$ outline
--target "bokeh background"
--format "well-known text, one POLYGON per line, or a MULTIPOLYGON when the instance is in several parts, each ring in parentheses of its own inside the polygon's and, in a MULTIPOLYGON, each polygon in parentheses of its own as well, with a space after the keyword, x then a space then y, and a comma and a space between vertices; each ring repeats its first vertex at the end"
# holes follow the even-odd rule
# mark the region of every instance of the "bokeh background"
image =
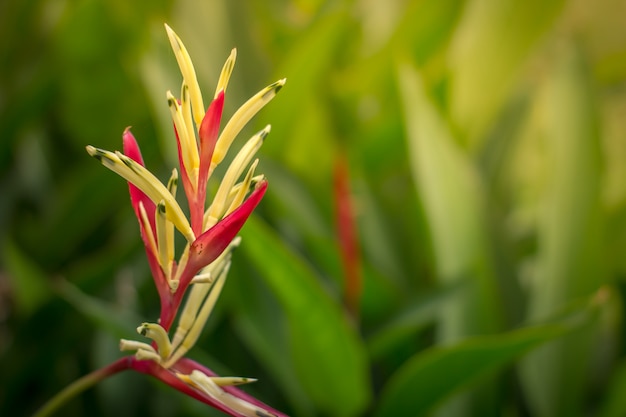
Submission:
MULTIPOLYGON (((158 304, 124 182, 87 155, 85 145, 120 150, 122 130, 132 124, 148 166, 165 181, 176 162, 174 138, 164 91, 178 92, 181 80, 162 25, 167 21, 183 39, 195 63, 202 88, 210 95, 230 48, 238 47, 238 59, 228 92, 225 115, 229 115, 253 93, 285 76, 288 84, 240 136, 238 144, 269 122, 273 129, 260 152, 261 167, 271 188, 243 233, 223 295, 191 355, 219 373, 259 378, 245 390, 293 416, 626 416, 626 354, 623 307, 626 288, 626 2, 622 0, 456 0, 248 1, 2 0, 0 6, 0 416, 29 415, 70 382, 119 357, 118 339, 136 337, 135 326, 158 317, 158 304)), ((114 377, 68 402, 58 416, 203 416, 220 414, 143 375, 128 373, 114 377)))

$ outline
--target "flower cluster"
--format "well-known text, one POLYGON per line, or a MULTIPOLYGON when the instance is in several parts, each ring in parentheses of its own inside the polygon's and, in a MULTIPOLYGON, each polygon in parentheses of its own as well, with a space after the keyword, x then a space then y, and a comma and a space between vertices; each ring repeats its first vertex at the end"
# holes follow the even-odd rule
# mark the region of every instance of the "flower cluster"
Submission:
POLYGON ((234 387, 255 380, 241 377, 218 377, 210 370, 184 356, 197 340, 214 306, 224 284, 231 262, 231 251, 241 242, 237 234, 266 191, 267 183, 263 175, 255 174, 258 161, 253 158, 271 129, 269 125, 249 139, 232 160, 220 182, 211 203, 207 206, 207 184, 216 167, 222 162, 234 139, 252 117, 273 98, 285 83, 284 78, 264 88, 239 108, 220 131, 225 94, 236 57, 236 50, 232 51, 223 68, 213 98, 206 111, 192 62, 181 40, 169 26, 164 25, 183 77, 180 100, 167 91, 167 100, 174 124, 182 184, 189 210, 188 219, 176 198, 180 175, 175 168, 165 185, 145 167, 138 144, 128 128, 123 134, 123 152, 111 152, 87 145, 87 152, 128 181, 132 205, 138 221, 149 264, 160 299, 161 311, 158 322, 141 324, 136 331, 152 341, 121 340, 121 350, 136 352, 123 360, 119 366, 150 374, 179 390, 234 416, 282 416, 282 414, 234 387), (186 238, 186 245, 176 260, 175 230, 186 238), (178 316, 177 327, 171 339, 169 330, 178 316), (186 293, 184 308, 180 309, 186 293))

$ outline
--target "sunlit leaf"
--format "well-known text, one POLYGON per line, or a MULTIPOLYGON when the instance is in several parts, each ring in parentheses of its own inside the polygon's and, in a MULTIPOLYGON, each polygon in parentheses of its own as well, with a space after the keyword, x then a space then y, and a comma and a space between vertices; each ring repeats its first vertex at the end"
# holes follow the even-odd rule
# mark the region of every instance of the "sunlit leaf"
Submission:
MULTIPOLYGON (((415 70, 406 65, 399 72, 399 84, 404 107, 410 163, 418 194, 424 206, 424 210, 433 245, 438 280, 443 286, 466 281, 466 291, 453 303, 446 304, 441 311, 437 329, 439 342, 448 343, 457 341, 471 335, 492 333, 502 325, 501 304, 495 277, 493 254, 489 245, 486 223, 486 200, 484 188, 475 164, 455 139, 450 127, 436 108, 415 70)), ((485 413, 492 407, 489 395, 479 394, 480 399, 470 406, 470 397, 453 399, 446 411, 449 415, 459 415, 462 409, 471 410, 475 413, 485 413)), ((493 386, 488 384, 478 390, 494 393, 493 386)))
POLYGON ((330 12, 323 14, 297 43, 291 47, 282 64, 277 69, 280 77, 287 77, 287 84, 281 92, 281 97, 265 110, 265 118, 272 120, 273 128, 271 136, 264 146, 265 151, 282 161, 288 166, 309 181, 318 182, 325 176, 329 176, 332 168, 334 146, 332 124, 329 112, 329 103, 321 92, 331 89, 329 77, 340 58, 344 41, 351 23, 351 17, 344 7, 340 7, 330 12), (310 170, 311 157, 315 154, 315 170, 310 170))
MULTIPOLYGON (((547 162, 549 166, 547 177, 548 183, 538 224, 539 246, 537 271, 530 288, 529 318, 536 320, 546 317, 569 300, 592 293, 606 281, 601 249, 602 235, 602 217, 600 212, 601 182, 600 146, 596 117, 593 107, 594 98, 582 58, 574 48, 564 46, 555 56, 556 65, 544 84, 540 105, 543 111, 541 127, 545 137, 547 162)), ((575 334, 560 342, 548 345, 530 355, 521 367, 524 385, 534 412, 540 416, 567 415, 580 415, 583 390, 587 382, 588 362, 593 333, 588 331, 575 334)))
POLYGON ((456 340, 467 335, 494 331, 497 327, 498 318, 497 295, 484 222, 484 196, 480 179, 472 162, 454 140, 448 127, 429 98, 416 72, 407 65, 401 69, 399 82, 405 110, 410 161, 419 196, 423 202, 435 253, 438 278, 442 284, 448 285, 468 279, 468 291, 458 301, 445 309, 442 316, 442 340, 456 340))
POLYGON ((479 0, 467 3, 450 48, 449 61, 451 84, 449 99, 453 118, 466 133, 470 147, 476 147, 480 145, 483 135, 500 107, 503 103, 530 52, 556 19, 564 3, 563 0, 540 1, 490 0, 479 0))

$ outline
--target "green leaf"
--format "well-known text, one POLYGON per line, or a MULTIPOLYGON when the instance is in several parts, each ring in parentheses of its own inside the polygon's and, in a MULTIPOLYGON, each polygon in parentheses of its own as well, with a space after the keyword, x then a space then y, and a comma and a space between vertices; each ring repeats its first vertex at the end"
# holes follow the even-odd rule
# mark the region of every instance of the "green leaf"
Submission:
POLYGON ((509 93, 522 66, 535 45, 550 28, 562 9, 564 0, 537 0, 527 1, 505 0, 480 0, 467 3, 462 19, 457 28, 449 53, 449 67, 451 72, 450 105, 453 119, 468 134, 470 147, 475 147, 481 143, 483 135, 509 93))
POLYGON ((355 415, 362 411, 369 401, 370 385, 364 346, 336 302, 325 292, 316 275, 309 265, 281 242, 278 237, 259 218, 252 216, 242 232, 243 238, 242 248, 280 302, 288 319, 291 354, 290 360, 307 393, 325 413, 338 416, 355 415))
POLYGON ((393 48, 404 48, 412 51, 416 60, 421 63, 427 61, 443 44, 455 27, 459 16, 463 10, 463 0, 445 0, 441 1, 411 1, 404 10, 390 43, 393 48))
MULTIPOLYGON (((538 234, 539 248, 536 271, 530 286, 529 318, 533 320, 541 320, 572 299, 591 294, 607 281, 603 249, 603 221, 601 209, 602 174, 601 143, 594 106, 594 97, 583 58, 576 48, 570 45, 564 45, 555 52, 554 67, 545 79, 538 111, 543 116, 538 127, 545 138, 547 183, 538 218, 538 234)), ((528 357, 521 369, 524 384, 532 411, 539 416, 565 415, 570 416, 582 415, 582 402, 588 378, 590 348, 595 337, 589 329, 541 348, 528 357)))
POLYGON ((42 270, 31 260, 11 241, 6 241, 3 246, 4 252, 2 257, 6 266, 8 272, 8 276, 16 302, 16 306, 19 312, 25 315, 29 315, 35 311, 45 302, 50 298, 50 286, 47 278, 42 270))
POLYGON ((285 398, 297 412, 298 416, 314 416, 313 407, 297 378, 294 369, 284 359, 288 354, 285 341, 276 337, 277 328, 276 322, 269 322, 265 317, 261 317, 255 312, 247 313, 239 314, 235 317, 234 325, 240 337, 251 351, 256 355, 257 359, 278 382, 285 398))
MULTIPOLYGON (((487 200, 483 183, 475 163, 454 137, 452 128, 440 114, 416 71, 407 66, 401 68, 399 82, 404 107, 410 162, 418 194, 423 203, 425 216, 432 240, 439 285, 450 285, 460 282, 467 282, 467 288, 455 302, 446 304, 441 311, 437 330, 438 341, 445 343, 456 342, 470 336, 495 332, 502 324, 502 310, 494 266, 494 257, 487 232, 487 200)), ((463 415, 461 410, 465 410, 466 415, 487 413, 493 407, 495 387, 490 381, 466 396, 460 397, 451 402, 445 413, 453 416, 463 415)))
POLYGON ((626 360, 622 359, 618 365, 606 393, 606 398, 603 404, 601 416, 604 417, 621 417, 626 415, 626 397, 624 394, 626 391, 626 360))
POLYGON ((379 406, 374 415, 379 417, 388 416, 419 416, 427 414, 453 394, 463 389, 467 389, 480 379, 501 370, 514 360, 530 350, 546 342, 564 335, 580 324, 579 320, 571 321, 567 319, 559 323, 533 326, 497 335, 472 338, 450 347, 436 347, 417 354, 401 368, 397 372, 383 389, 379 406))
POLYGON ((289 362, 284 359, 290 356, 287 318, 281 309, 276 307, 277 301, 273 294, 262 279, 251 273, 252 269, 244 261, 234 265, 229 274, 234 275, 230 280, 231 289, 236 288, 237 302, 233 309, 234 315, 233 319, 234 329, 248 349, 254 355, 256 360, 272 378, 280 389, 281 395, 292 407, 296 416, 315 416, 315 408, 307 395, 298 379, 294 369, 289 362), (244 271, 237 271, 244 266, 244 271))
POLYGON ((460 282, 435 291, 428 295, 412 301, 409 307, 391 321, 386 324, 369 338, 368 342, 368 346, 370 353, 373 358, 379 358, 386 354, 392 347, 400 344, 406 340, 406 338, 415 334, 421 329, 425 327, 429 324, 435 323, 439 316, 440 311, 445 308, 445 304, 455 302, 457 298, 462 292, 466 282, 460 282))
POLYGON ((482 183, 474 163, 455 141, 450 129, 428 96, 417 72, 408 65, 401 68, 399 75, 399 84, 404 105, 410 162, 419 197, 422 201, 433 244, 439 282, 444 286, 467 280, 470 285, 458 302, 449 304, 442 314, 441 340, 456 341, 464 336, 495 331, 500 317, 492 255, 486 234, 485 211, 485 197, 482 183))
POLYGON ((105 330, 110 334, 117 338, 133 338, 137 336, 136 327, 143 321, 129 312, 122 311, 107 303, 86 294, 71 283, 65 280, 61 280, 56 283, 55 287, 59 295, 98 327, 105 330))
POLYGON ((321 15, 298 41, 291 46, 277 72, 277 77, 287 77, 287 83, 281 91, 280 96, 265 109, 263 119, 272 122, 272 133, 264 145, 265 152, 282 161, 292 170, 311 182, 319 184, 323 178, 331 172, 335 145, 332 127, 333 123, 326 94, 331 88, 329 82, 344 52, 345 41, 350 32, 352 19, 345 7, 341 6, 321 15), (314 170, 310 169, 311 155, 316 155, 316 165, 314 170))

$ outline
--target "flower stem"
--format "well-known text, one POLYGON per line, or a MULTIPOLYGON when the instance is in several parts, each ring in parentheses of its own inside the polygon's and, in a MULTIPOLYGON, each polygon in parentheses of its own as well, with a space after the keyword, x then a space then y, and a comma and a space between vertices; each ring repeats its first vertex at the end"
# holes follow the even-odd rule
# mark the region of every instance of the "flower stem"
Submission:
POLYGON ((130 368, 130 357, 123 357, 108 365, 82 377, 69 385, 51 399, 35 413, 33 417, 45 417, 53 414, 60 407, 71 399, 97 383, 119 372, 130 368))

